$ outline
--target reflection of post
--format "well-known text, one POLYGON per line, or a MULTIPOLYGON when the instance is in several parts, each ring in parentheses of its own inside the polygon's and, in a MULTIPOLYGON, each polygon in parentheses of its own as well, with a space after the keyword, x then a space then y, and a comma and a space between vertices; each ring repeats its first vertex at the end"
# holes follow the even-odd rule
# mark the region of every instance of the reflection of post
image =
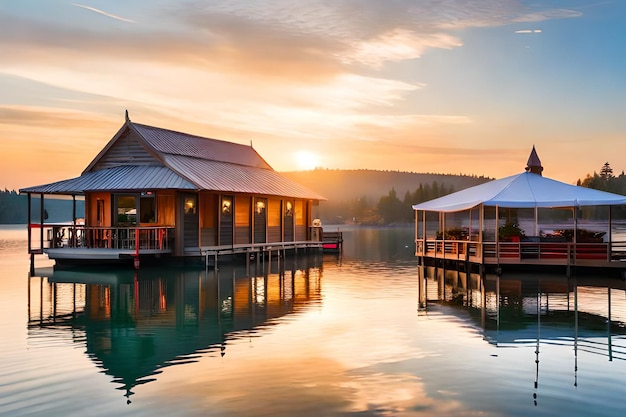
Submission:
POLYGON ((487 302, 486 295, 486 274, 482 274, 480 278, 480 283, 481 305, 481 327, 484 329, 486 325, 486 307, 487 309, 486 302, 487 302))
POLYGON ((500 276, 499 273, 496 277, 496 319, 497 331, 499 331, 500 321, 500 276))
POLYGON ((418 310, 426 308, 425 285, 425 266, 418 266, 418 310))
POLYGON ((574 357, 575 355, 574 362, 574 378, 575 376, 574 386, 577 387, 577 368, 578 368, 577 364, 578 356, 577 358, 578 350, 578 297, 577 284, 575 281, 574 286, 574 317, 575 321, 574 336, 574 357))
POLYGON ((609 287, 607 288, 608 292, 608 313, 607 328, 608 338, 607 342, 608 344, 608 351, 609 361, 613 361, 612 348, 611 326, 611 316, 612 318, 611 309, 611 288, 609 287))
POLYGON ((537 406, 537 392, 538 386, 539 364, 540 340, 540 331, 541 299, 541 294, 540 281, 539 283, 539 287, 537 295, 537 338, 536 349, 535 353, 536 357, 535 361, 536 365, 536 373, 535 377, 534 386, 535 391, 533 394, 534 405, 537 406))

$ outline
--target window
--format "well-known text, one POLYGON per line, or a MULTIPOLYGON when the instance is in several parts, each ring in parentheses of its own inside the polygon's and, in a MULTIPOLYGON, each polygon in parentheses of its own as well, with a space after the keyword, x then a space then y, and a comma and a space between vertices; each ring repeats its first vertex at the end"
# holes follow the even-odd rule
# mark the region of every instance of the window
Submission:
POLYGON ((195 196, 193 197, 185 197, 184 204, 184 210, 185 214, 195 214, 196 212, 196 198, 195 196))
POLYGON ((136 197, 129 195, 121 195, 116 198, 117 224, 123 226, 133 225, 137 224, 137 218, 136 197))
POLYGON ((224 197, 222 199, 222 213, 226 215, 231 213, 232 200, 230 198, 224 197))
POLYGON ((157 219, 156 210, 156 199, 154 193, 150 192, 146 192, 141 194, 140 201, 140 209, 141 223, 156 223, 157 219))

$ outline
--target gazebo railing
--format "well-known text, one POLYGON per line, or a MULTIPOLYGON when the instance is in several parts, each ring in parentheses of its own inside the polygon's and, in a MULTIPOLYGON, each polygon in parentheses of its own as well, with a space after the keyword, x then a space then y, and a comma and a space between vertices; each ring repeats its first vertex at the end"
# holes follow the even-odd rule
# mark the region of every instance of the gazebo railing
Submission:
POLYGON ((430 258, 460 260, 465 260, 490 263, 492 261, 531 263, 535 261, 575 264, 577 260, 606 262, 615 261, 626 261, 626 241, 602 242, 546 242, 538 240, 534 241, 496 242, 482 242, 462 240, 416 239, 416 255, 430 258))

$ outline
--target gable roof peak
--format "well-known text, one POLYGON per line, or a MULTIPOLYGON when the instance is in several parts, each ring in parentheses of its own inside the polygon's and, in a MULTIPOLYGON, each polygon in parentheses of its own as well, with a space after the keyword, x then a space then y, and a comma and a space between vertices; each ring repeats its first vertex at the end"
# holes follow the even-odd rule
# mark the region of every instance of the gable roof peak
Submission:
POLYGON ((540 175, 541 177, 543 169, 541 162, 538 156, 534 144, 527 163, 527 167, 524 169, 528 172, 540 175))

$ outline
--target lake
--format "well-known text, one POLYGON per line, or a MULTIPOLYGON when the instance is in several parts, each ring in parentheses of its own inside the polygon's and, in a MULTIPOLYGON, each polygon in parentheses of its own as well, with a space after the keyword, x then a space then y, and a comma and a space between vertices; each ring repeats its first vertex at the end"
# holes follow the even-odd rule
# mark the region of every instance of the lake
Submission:
POLYGON ((246 265, 220 264, 218 270, 198 268, 148 267, 138 270, 106 268, 54 271, 51 262, 40 256, 36 262, 36 275, 29 276, 25 226, 2 226, 0 236, 0 416, 136 416, 159 415, 210 416, 622 416, 626 410, 626 295, 624 280, 599 275, 570 277, 536 273, 507 273, 500 276, 483 276, 420 266, 414 256, 413 228, 340 227, 344 234, 344 253, 292 257, 269 262, 257 259, 246 265), (423 282, 424 305, 420 305, 419 280, 423 282))

